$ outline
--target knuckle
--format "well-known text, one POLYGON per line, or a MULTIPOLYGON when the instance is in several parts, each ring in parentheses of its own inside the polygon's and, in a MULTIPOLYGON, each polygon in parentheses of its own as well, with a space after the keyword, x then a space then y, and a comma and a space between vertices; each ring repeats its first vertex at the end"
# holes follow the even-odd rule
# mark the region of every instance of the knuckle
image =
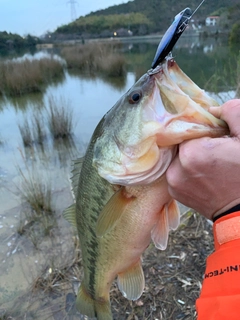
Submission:
POLYGON ((176 176, 175 171, 173 165, 171 165, 168 169, 166 173, 166 178, 168 183, 170 187, 174 188, 177 183, 177 177, 176 179, 177 175, 176 176))
MULTIPOLYGON (((192 141, 188 141, 179 146, 179 158, 182 166, 184 170, 188 171, 191 167, 192 169, 192 165, 196 163, 196 156, 197 150, 194 150, 197 148, 195 148, 193 140, 192 141)), ((196 144, 196 141, 195 142, 196 144)))

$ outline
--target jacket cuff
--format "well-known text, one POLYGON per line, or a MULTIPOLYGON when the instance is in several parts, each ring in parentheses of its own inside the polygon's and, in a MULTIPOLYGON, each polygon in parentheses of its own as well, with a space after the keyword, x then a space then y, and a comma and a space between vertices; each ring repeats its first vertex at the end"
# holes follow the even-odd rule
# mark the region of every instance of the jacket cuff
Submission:
POLYGON ((218 250, 221 245, 230 241, 240 239, 240 211, 239 211, 225 215, 214 222, 213 228, 214 240, 215 250, 218 250))

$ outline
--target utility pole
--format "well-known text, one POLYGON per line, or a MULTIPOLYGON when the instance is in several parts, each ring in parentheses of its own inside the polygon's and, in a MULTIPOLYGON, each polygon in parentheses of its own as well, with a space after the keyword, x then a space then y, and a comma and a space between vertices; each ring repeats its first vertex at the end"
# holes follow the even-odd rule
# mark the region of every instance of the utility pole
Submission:
POLYGON ((76 20, 77 16, 76 15, 75 3, 76 3, 78 2, 74 0, 70 0, 66 3, 70 3, 71 7, 71 19, 72 21, 76 20))

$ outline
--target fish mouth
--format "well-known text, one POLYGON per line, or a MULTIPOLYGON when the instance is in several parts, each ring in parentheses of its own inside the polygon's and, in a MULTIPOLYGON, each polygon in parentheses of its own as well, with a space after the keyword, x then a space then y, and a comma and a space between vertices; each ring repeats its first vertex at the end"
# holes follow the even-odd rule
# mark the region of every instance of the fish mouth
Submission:
MULTIPOLYGON (((162 147, 174 144, 178 144, 186 140, 206 136, 213 137, 222 136, 229 133, 227 125, 224 121, 213 116, 208 110, 210 106, 216 106, 219 104, 213 99, 207 95, 205 91, 201 89, 183 72, 171 57, 165 63, 160 65, 158 71, 153 73, 156 85, 153 91, 155 96, 159 95, 154 111, 146 108, 144 116, 147 123, 153 117, 158 124, 153 132, 157 138, 157 146, 162 147)), ((151 129, 147 125, 145 129, 149 133, 151 129)))
MULTIPOLYGON (((94 165, 97 169, 100 176, 107 180, 109 183, 122 185, 124 186, 133 185, 144 185, 149 184, 155 181, 165 173, 176 153, 177 147, 175 146, 160 148, 155 144, 154 149, 158 149, 158 154, 152 160, 148 161, 148 159, 135 158, 134 160, 129 158, 127 155, 122 155, 122 163, 113 163, 115 166, 115 170, 119 165, 119 169, 111 173, 105 170, 104 166, 101 166, 99 162, 94 160, 94 165), (143 162, 146 161, 145 167, 141 162, 143 162), (152 163, 154 160, 154 164, 152 163)), ((151 154, 147 153, 142 158, 151 158, 151 154)))
MULTIPOLYGON (((186 75, 182 71, 178 66, 173 59, 169 59, 153 70, 148 71, 146 81, 143 86, 151 88, 145 95, 145 103, 140 106, 141 112, 141 116, 139 136, 135 135, 136 139, 134 141, 130 139, 133 128, 132 123, 128 120, 127 133, 119 136, 117 131, 112 130, 112 135, 105 137, 105 141, 99 141, 98 147, 101 152, 95 152, 95 156, 93 159, 93 165, 98 171, 99 175, 112 184, 126 185, 131 185, 148 184, 160 178, 166 171, 171 162, 175 156, 178 144, 186 140, 198 138, 206 136, 213 137, 217 137, 225 135, 229 133, 228 128, 225 122, 214 117, 208 110, 209 107, 218 105, 217 102, 210 97, 201 89, 186 75)), ((113 117, 109 119, 112 121, 113 117)))

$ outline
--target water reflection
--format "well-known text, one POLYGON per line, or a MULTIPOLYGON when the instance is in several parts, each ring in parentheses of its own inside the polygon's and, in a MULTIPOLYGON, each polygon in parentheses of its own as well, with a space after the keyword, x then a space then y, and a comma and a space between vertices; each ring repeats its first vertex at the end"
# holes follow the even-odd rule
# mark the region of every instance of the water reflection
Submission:
POLYGON ((69 167, 69 163, 71 163, 73 159, 77 158, 79 152, 73 137, 69 136, 67 137, 58 139, 53 141, 53 151, 52 155, 57 155, 57 163, 55 164, 60 164, 60 167, 69 167))
POLYGON ((23 95, 19 97, 8 97, 8 105, 10 105, 14 107, 16 111, 20 110, 26 112, 27 110, 30 111, 34 106, 38 109, 41 109, 44 105, 44 92, 37 92, 35 93, 30 93, 26 95, 23 95))
POLYGON ((6 100, 5 97, 0 95, 0 111, 1 111, 5 108, 6 104, 6 100))
POLYGON ((127 72, 125 67, 125 71, 124 74, 119 77, 107 77, 103 75, 99 74, 98 75, 89 73, 84 73, 79 70, 73 69, 69 69, 68 72, 70 76, 76 77, 80 79, 93 80, 102 79, 104 83, 108 84, 114 88, 120 90, 124 89, 126 86, 127 76, 127 72))
POLYGON ((12 61, 16 61, 21 62, 27 59, 30 60, 39 60, 45 58, 52 59, 60 61, 62 65, 66 66, 66 61, 63 59, 57 54, 56 54, 52 51, 50 52, 46 50, 41 50, 41 51, 30 53, 28 52, 19 57, 13 58, 12 61))
MULTIPOLYGON (((237 70, 236 65, 236 57, 238 51, 230 50, 226 40, 218 38, 210 38, 202 39, 198 37, 186 37, 182 36, 174 48, 172 53, 174 58, 183 71, 195 82, 201 87, 207 89, 205 85, 211 82, 211 77, 216 73, 217 68, 228 69, 225 76, 228 77, 232 72, 237 70), (232 67, 230 71, 229 65, 232 67)), ((159 40, 154 39, 151 41, 149 40, 143 43, 138 43, 132 42, 130 46, 126 44, 124 53, 126 57, 128 68, 127 70, 135 73, 137 79, 142 75, 150 68, 156 49, 156 44, 159 40)), ((214 89, 210 87, 210 90, 215 92, 225 90, 227 91, 233 88, 226 82, 224 89, 223 83, 216 83, 214 89)), ((236 74, 234 80, 236 85, 236 74)))
POLYGON ((56 166, 60 168, 69 168, 71 161, 77 157, 79 153, 79 149, 76 145, 74 135, 70 134, 63 137, 59 137, 55 139, 49 135, 46 126, 46 122, 44 122, 43 114, 39 112, 37 114, 33 114, 29 122, 29 118, 24 118, 23 123, 19 125, 19 129, 22 137, 23 143, 23 149, 19 147, 19 150, 24 150, 24 155, 23 157, 26 163, 30 165, 34 162, 37 163, 44 163, 52 166, 56 166), (40 125, 40 129, 36 127, 40 125), (36 116, 38 120, 36 122, 36 116))

